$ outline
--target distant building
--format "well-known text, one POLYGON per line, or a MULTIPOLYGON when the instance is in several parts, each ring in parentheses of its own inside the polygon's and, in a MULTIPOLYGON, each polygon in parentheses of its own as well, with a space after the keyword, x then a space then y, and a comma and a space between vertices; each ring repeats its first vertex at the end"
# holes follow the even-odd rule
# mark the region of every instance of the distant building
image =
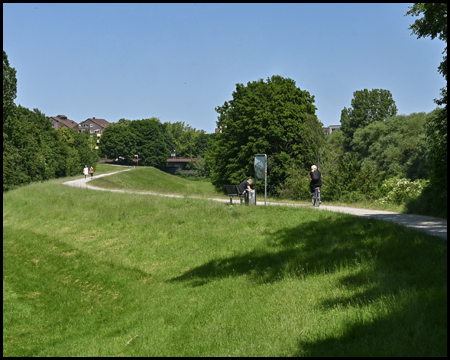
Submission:
POLYGON ((96 144, 95 149, 98 149, 98 145, 100 140, 101 135, 106 127, 110 124, 107 120, 103 119, 96 119, 94 116, 93 118, 89 118, 74 127, 74 131, 75 130, 81 133, 82 132, 87 131, 89 132, 91 137, 96 137, 96 144))
POLYGON ((322 127, 323 130, 325 134, 330 134, 334 131, 341 128, 341 125, 331 125, 327 127, 322 127))
POLYGON ((56 115, 58 116, 53 116, 48 119, 52 122, 52 125, 55 130, 59 130, 61 128, 67 128, 75 130, 74 128, 78 126, 78 124, 74 121, 67 118, 67 116, 63 115, 56 115))
POLYGON ((167 164, 164 169, 164 171, 168 173, 173 174, 178 170, 184 170, 186 166, 189 162, 195 162, 197 158, 180 158, 172 157, 167 159, 167 164))

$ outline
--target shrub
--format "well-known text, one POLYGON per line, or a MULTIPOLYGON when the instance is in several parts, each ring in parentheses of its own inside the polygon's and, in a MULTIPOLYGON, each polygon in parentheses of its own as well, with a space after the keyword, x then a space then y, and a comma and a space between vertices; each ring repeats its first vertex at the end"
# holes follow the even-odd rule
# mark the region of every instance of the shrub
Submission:
POLYGON ((409 199, 417 198, 421 194, 423 190, 429 182, 428 180, 418 179, 413 182, 408 179, 404 178, 395 177, 388 179, 384 180, 379 190, 379 194, 381 197, 375 202, 382 203, 401 204, 406 202, 409 199))
POLYGON ((433 216, 447 218, 447 211, 446 190, 444 193, 444 189, 441 189, 434 187, 430 181, 424 188, 422 192, 418 197, 414 198, 410 198, 406 200, 405 207, 405 212, 409 214, 415 214, 433 216))
POLYGON ((302 200, 310 199, 310 191, 309 182, 306 180, 309 173, 308 171, 301 168, 292 167, 288 172, 287 178, 283 184, 277 188, 276 192, 277 196, 281 199, 302 200))
POLYGON ((185 170, 177 169, 175 173, 175 175, 179 176, 183 178, 186 178, 195 176, 197 171, 195 170, 185 170))

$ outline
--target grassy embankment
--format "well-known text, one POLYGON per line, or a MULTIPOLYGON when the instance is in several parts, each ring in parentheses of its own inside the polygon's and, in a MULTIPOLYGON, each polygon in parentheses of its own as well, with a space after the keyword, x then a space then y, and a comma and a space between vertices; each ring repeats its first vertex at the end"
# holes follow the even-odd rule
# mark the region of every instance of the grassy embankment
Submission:
MULTIPOLYGON (((3 195, 3 356, 447 356, 447 244, 444 240, 394 224, 305 208, 230 205, 197 199, 177 199, 143 195, 100 192, 62 186, 63 178, 16 189, 3 195)), ((151 181, 150 173, 138 169, 104 178, 117 183, 126 173, 130 180, 142 183, 138 176, 144 175, 151 181)), ((191 192, 199 194, 207 187, 203 182, 188 182, 202 188, 191 192)))

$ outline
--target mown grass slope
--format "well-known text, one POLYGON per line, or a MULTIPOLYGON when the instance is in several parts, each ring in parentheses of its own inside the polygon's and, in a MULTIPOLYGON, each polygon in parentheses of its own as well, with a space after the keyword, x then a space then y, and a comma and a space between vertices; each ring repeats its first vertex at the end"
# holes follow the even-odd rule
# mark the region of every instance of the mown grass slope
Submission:
MULTIPOLYGON (((394 224, 323 211, 301 208, 228 205, 200 199, 174 199, 147 195, 100 192, 63 186, 60 179, 34 184, 3 194, 3 356, 447 356, 447 244, 444 240, 394 224)), ((110 177, 124 176, 141 176, 141 172, 135 170, 110 177)))
POLYGON ((193 181, 169 174, 152 167, 139 167, 129 171, 106 177, 96 178, 89 182, 90 187, 91 186, 109 189, 128 190, 143 191, 166 194, 173 194, 190 196, 211 197, 223 196, 223 193, 218 193, 209 181, 193 181))

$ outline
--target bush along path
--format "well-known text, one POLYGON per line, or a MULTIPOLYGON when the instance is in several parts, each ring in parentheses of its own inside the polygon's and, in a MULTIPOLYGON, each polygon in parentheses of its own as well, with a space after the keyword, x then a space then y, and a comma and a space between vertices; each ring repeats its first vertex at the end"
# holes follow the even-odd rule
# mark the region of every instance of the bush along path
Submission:
MULTIPOLYGON (((318 208, 314 208, 314 210, 325 210, 344 213, 364 217, 368 217, 384 221, 388 221, 400 224, 442 238, 447 239, 447 220, 443 219, 426 216, 410 214, 404 214, 388 211, 364 209, 348 207, 332 206, 323 205, 318 208)), ((93 190, 108 191, 124 193, 133 193, 149 195, 183 198, 186 196, 176 195, 171 195, 146 192, 119 190, 106 189, 90 186, 87 184, 91 179, 85 179, 83 178, 62 183, 65 185, 93 190)), ((299 207, 310 206, 303 204, 288 204, 272 202, 267 202, 267 205, 280 206, 295 206, 299 207)), ((123 170, 99 175, 94 178, 112 175, 124 171, 129 171, 134 169, 130 168, 123 170)), ((208 198, 211 200, 222 202, 229 202, 229 199, 208 198)), ((264 202, 257 201, 257 205, 264 205, 264 202)), ((238 204, 240 200, 233 200, 233 204, 238 204)), ((197 197, 190 196, 192 199, 197 197)))

